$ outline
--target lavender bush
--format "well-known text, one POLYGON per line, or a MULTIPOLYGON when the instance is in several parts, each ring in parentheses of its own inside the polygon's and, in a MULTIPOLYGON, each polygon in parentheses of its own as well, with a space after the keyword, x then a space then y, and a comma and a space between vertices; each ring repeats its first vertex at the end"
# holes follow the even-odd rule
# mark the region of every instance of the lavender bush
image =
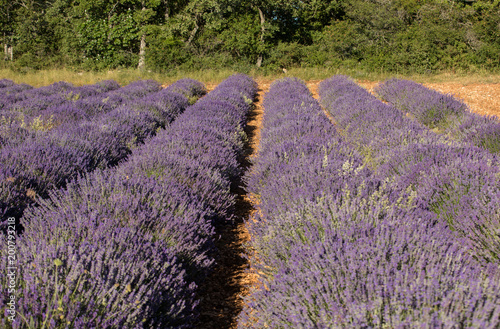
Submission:
POLYGON ((51 239, 70 231, 74 234, 88 234, 96 224, 85 219, 96 217, 115 220, 115 226, 128 227, 152 236, 156 239, 164 240, 188 266, 192 275, 194 271, 205 271, 212 263, 205 252, 213 247, 207 238, 214 234, 213 228, 207 219, 212 217, 213 213, 204 201, 174 182, 163 181, 138 175, 124 176, 113 170, 94 172, 73 181, 63 190, 52 192, 50 200, 40 201, 39 207, 30 210, 25 216, 31 231, 51 239))
POLYGON ((333 230, 325 228, 309 228, 303 235, 309 242, 292 249, 287 266, 281 267, 270 282, 266 282, 267 289, 259 290, 252 298, 248 308, 260 311, 255 316, 258 320, 251 325, 255 327, 286 328, 362 328, 386 327, 397 328, 451 328, 455 327, 474 328, 496 328, 500 323, 500 315, 498 287, 499 268, 484 268, 473 259, 460 241, 456 239, 446 227, 429 225, 428 221, 405 215, 403 222, 401 217, 392 217, 376 224, 364 222, 353 224, 350 217, 333 230))
MULTIPOLYGON (((134 328, 147 326, 147 320, 156 315, 158 321, 176 316, 192 304, 193 292, 185 281, 185 271, 179 268, 168 244, 162 241, 155 241, 154 236, 141 234, 135 230, 127 228, 120 228, 114 220, 98 217, 87 217, 85 220, 90 230, 56 235, 48 239, 29 229, 17 242, 20 261, 23 265, 17 274, 20 279, 17 293, 18 313, 14 322, 9 322, 3 313, 0 320, 5 328, 68 328, 134 328), (167 309, 163 303, 166 301, 171 301, 167 309)), ((51 221, 50 228, 61 229, 51 221)), ((166 322, 167 325, 177 324, 166 322)))
POLYGON ((136 152, 127 164, 119 169, 126 175, 137 173, 167 181, 172 180, 197 194, 210 205, 217 214, 217 218, 225 220, 229 215, 234 204, 234 195, 230 192, 231 182, 240 172, 239 165, 237 160, 243 149, 243 129, 246 115, 256 92, 256 83, 246 76, 240 75, 235 75, 225 80, 231 83, 222 84, 185 111, 170 127, 165 133, 159 134, 152 140, 136 152), (232 94, 236 98, 249 100, 236 107, 229 102, 217 99, 221 89, 226 94, 232 94))
POLYGON ((18 120, 25 127, 36 130, 49 130, 62 124, 73 124, 80 120, 89 119, 96 115, 112 110, 121 104, 160 90, 160 84, 151 80, 145 80, 132 83, 122 88, 114 81, 102 81, 95 84, 78 87, 62 82, 56 83, 45 87, 28 89, 15 93, 7 93, 3 103, 3 110, 10 110, 19 113, 18 120))
POLYGON ((81 150, 69 147, 59 146, 56 141, 41 137, 33 140, 29 140, 16 147, 5 147, 0 150, 0 162, 3 166, 0 170, 2 179, 0 183, 1 189, 0 209, 3 216, 14 216, 19 218, 27 204, 32 203, 38 196, 46 198, 48 190, 63 186, 67 179, 74 177, 80 172, 89 170, 90 156, 81 150))
POLYGON ((4 88, 14 86, 15 84, 12 80, 6 79, 1 79, 0 82, 0 88, 4 88))
POLYGON ((35 138, 36 135, 38 135, 38 131, 31 131, 22 126, 16 119, 18 114, 12 111, 10 111, 0 117, 0 150, 4 146, 8 144, 12 146, 17 146, 24 142, 27 138, 31 137, 35 138))
POLYGON ((492 153, 500 156, 500 123, 496 117, 492 116, 483 116, 473 113, 467 113, 467 116, 462 120, 460 124, 451 134, 456 138, 461 141, 475 145, 492 153))
POLYGON ((23 92, 27 90, 33 89, 33 87, 29 85, 25 84, 14 84, 14 85, 3 88, 0 89, 0 111, 1 111, 6 108, 9 108, 11 104, 19 100, 18 95, 18 94, 23 92))
POLYGON ((206 90, 205 86, 201 83, 192 79, 187 78, 176 81, 174 84, 169 85, 165 90, 171 92, 178 93, 185 96, 189 100, 190 104, 194 104, 198 98, 206 94, 206 90))

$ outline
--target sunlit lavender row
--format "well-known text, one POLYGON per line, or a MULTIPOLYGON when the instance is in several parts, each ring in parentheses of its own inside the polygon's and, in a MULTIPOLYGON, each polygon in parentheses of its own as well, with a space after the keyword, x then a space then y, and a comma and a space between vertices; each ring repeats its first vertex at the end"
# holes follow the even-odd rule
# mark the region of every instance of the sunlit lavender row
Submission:
MULTIPOLYGON (((235 197, 230 190, 232 181, 240 172, 237 158, 242 154, 246 116, 256 92, 256 84, 248 76, 236 75, 229 78, 195 104, 187 108, 170 126, 133 151, 130 157, 116 167, 86 174, 69 183, 66 188, 51 192, 49 199, 41 201, 39 207, 29 207, 25 213, 26 231, 17 241, 20 255, 18 303, 19 315, 12 328, 25 328, 29 322, 33 327, 62 328, 191 328, 198 318, 197 286, 204 280, 216 261, 214 225, 230 220, 235 197)), ((1 322, 9 329, 6 315, 2 314, 1 322)), ((2 253, 2 276, 6 265, 2 253)), ((2 277, 2 293, 7 278, 2 277)))
MULTIPOLYGON (((0 102, 3 128, 18 129, 17 133, 25 133, 15 137, 20 140, 26 133, 49 130, 63 123, 71 123, 85 118, 90 119, 93 115, 107 111, 120 103, 120 97, 115 97, 108 102, 103 100, 112 95, 119 95, 120 86, 115 81, 103 81, 96 84, 77 87, 65 82, 59 82, 48 86, 37 88, 22 84, 4 88, 0 88, 0 102)), ((6 135, 4 131, 1 137, 8 138, 12 144, 12 136, 6 135)), ((127 85, 123 91, 131 89, 127 85)))
POLYGON ((364 157, 365 161, 381 179, 394 185, 395 192, 391 202, 395 202, 401 194, 412 198, 412 203, 424 210, 433 212, 441 222, 445 223, 453 230, 469 240, 475 247, 476 255, 496 264, 500 264, 500 170, 496 156, 478 147, 454 141, 442 135, 438 135, 392 106, 384 103, 345 76, 335 76, 320 83, 319 93, 322 103, 343 131, 343 135, 364 157))
POLYGON ((412 81, 397 79, 390 79, 379 85, 375 90, 378 95, 402 111, 409 114, 417 120, 428 127, 460 141, 466 142, 500 155, 500 120, 495 116, 483 116, 472 112, 467 105, 448 94, 443 94, 412 81))
MULTIPOLYGON (((51 128, 47 131, 33 131, 29 129, 10 129, 13 125, 1 126, 11 133, 6 136, 4 146, 0 150, 0 213, 4 219, 10 216, 21 217, 26 206, 33 203, 37 197, 45 198, 51 189, 63 187, 67 180, 74 179, 78 174, 116 165, 127 157, 133 149, 155 134, 158 129, 165 128, 189 105, 188 97, 200 97, 204 92, 204 88, 199 82, 188 79, 183 79, 162 90, 158 82, 150 80, 138 81, 121 88, 80 99, 96 112, 91 116, 83 116, 51 128), (103 104, 102 108, 98 110, 99 104, 103 104), (178 92, 184 90, 183 94, 178 92)), ((66 105, 57 108, 66 117, 83 112, 74 101, 66 101, 66 105)), ((23 106, 12 111, 18 113, 22 112, 23 106)))
MULTIPOLYGON (((144 80, 131 83, 121 88, 115 81, 102 81, 93 85, 88 85, 76 87, 64 82, 60 82, 44 87, 18 91, 7 88, 0 88, 0 113, 1 121, 0 148, 8 141, 9 145, 21 143, 27 136, 50 130, 58 126, 62 131, 84 120, 95 120, 118 107, 122 107, 130 103, 158 101, 159 92, 162 88, 158 82, 151 80, 144 80), (158 97, 145 97, 154 95, 158 97)), ((161 92, 171 92, 183 94, 192 104, 203 92, 200 85, 184 86, 191 79, 183 79, 161 92)))
MULTIPOLYGON (((146 95, 160 91, 161 87, 155 80, 143 80, 134 82, 121 88, 115 81, 102 81, 94 85, 88 85, 76 87, 64 82, 55 83, 49 86, 24 90, 19 92, 9 91, 10 88, 0 88, 0 97, 2 109, 0 109, 2 131, 0 137, 0 147, 9 140, 9 144, 20 143, 25 139, 27 134, 47 131, 59 126, 63 130, 83 120, 90 120, 109 112, 121 105, 143 99, 146 95)), ((181 93, 193 103, 203 90, 193 90, 189 88, 200 88, 191 86, 182 92, 183 87, 181 81, 181 86, 174 86, 167 88, 169 92, 181 93)), ((190 79, 181 79, 185 83, 190 79)))
MULTIPOLYGON (((421 327, 430 328, 453 327, 496 328, 500 323, 499 267, 474 257, 473 243, 454 232, 432 211, 415 203, 415 194, 401 189, 398 182, 383 176, 374 163, 385 163, 376 149, 372 154, 359 140, 365 137, 360 129, 352 140, 347 125, 334 126, 326 117, 305 86, 298 80, 281 80, 273 84, 265 98, 261 145, 252 173, 247 178, 250 191, 259 197, 259 210, 254 220, 248 222, 252 243, 257 255, 256 268, 261 274, 261 282, 247 299, 247 306, 240 317, 240 328, 412 328, 421 327)), ((350 101, 353 117, 361 117, 356 104, 375 105, 338 89, 332 94, 350 101)), ((323 97, 337 81, 333 79, 325 82, 320 93, 323 97)), ((380 137, 374 139, 374 145, 386 146, 380 137)), ((425 138, 426 131, 415 129, 420 136, 412 138, 425 138)), ((336 106, 336 98, 329 98, 329 106, 336 106)), ((383 125, 375 120, 365 127, 383 125)), ((354 118, 351 126, 358 127, 354 118)))

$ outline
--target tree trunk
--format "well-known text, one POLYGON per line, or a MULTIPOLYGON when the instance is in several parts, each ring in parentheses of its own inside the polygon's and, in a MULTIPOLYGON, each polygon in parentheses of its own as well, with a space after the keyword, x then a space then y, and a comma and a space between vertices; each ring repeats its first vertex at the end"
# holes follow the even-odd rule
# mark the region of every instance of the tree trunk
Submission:
POLYGON ((139 58, 138 69, 140 70, 144 70, 145 68, 145 58, 146 40, 146 35, 144 32, 141 37, 139 54, 139 58))
POLYGON ((170 8, 168 4, 168 0, 164 0, 165 6, 165 14, 164 12, 165 21, 167 21, 169 19, 170 15, 170 8))
POLYGON ((189 37, 187 41, 187 45, 190 45, 194 38, 199 28, 198 22, 197 18, 195 22, 195 27, 191 32, 189 37))
POLYGON ((190 35, 188 40, 187 41, 187 45, 190 45, 194 38, 199 28, 199 27, 197 24, 194 29, 192 31, 190 35))
POLYGON ((259 54, 256 65, 257 67, 261 67, 263 59, 263 58, 262 54, 259 54))
MULTIPOLYGON (((139 55, 138 70, 142 70, 141 71, 145 69, 145 61, 146 41, 146 34, 144 31, 141 36, 140 44, 139 55)), ((146 9, 143 5, 142 10, 143 11, 147 10, 146 9)))
MULTIPOLYGON (((260 41, 262 45, 264 44, 264 40, 265 28, 265 17, 263 12, 260 7, 256 8, 258 9, 260 20, 261 28, 261 32, 260 41)), ((256 65, 257 67, 261 67, 263 59, 263 55, 262 52, 261 52, 258 57, 256 65)))
POLYGON ((3 40, 4 46, 4 57, 6 61, 8 58, 8 45, 7 45, 5 33, 4 34, 3 40))

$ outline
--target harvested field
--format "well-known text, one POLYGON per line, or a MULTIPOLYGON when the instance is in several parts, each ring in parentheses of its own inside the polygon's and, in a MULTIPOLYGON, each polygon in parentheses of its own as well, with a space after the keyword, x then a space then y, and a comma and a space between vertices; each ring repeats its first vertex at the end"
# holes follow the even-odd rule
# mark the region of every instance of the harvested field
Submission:
MULTIPOLYGON (((424 83, 425 86, 440 92, 454 95, 458 99, 462 100, 464 102, 475 112, 482 115, 495 115, 500 118, 500 84, 466 84, 448 82, 444 83, 424 83)), ((360 81, 359 84, 373 93, 373 88, 379 83, 377 82, 360 81)))
MULTIPOLYGON (((475 112, 482 115, 495 115, 500 118, 500 84, 477 84, 465 84, 449 82, 443 83, 424 83, 424 85, 437 91, 454 95, 458 99, 462 100, 464 102, 475 112)), ((311 80, 306 82, 313 95, 317 99, 317 90, 320 80, 311 80)), ((373 94, 373 88, 380 82, 376 81, 358 81, 359 84, 368 90, 373 94)))

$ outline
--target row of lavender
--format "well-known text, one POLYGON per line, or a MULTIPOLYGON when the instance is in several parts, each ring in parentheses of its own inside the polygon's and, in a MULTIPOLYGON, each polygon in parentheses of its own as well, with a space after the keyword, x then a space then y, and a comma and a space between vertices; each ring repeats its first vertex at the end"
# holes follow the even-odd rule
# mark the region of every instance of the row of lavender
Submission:
MULTIPOLYGON (((61 130, 69 129, 73 125, 85 120, 97 119, 97 117, 102 116, 118 107, 134 102, 138 99, 161 90, 161 86, 155 81, 147 80, 134 82, 121 88, 115 81, 102 81, 92 85, 87 85, 80 87, 75 87, 65 82, 59 82, 48 86, 37 88, 22 84, 4 88, 0 88, 0 113, 1 117, 0 126, 0 147, 8 141, 10 145, 22 143, 28 136, 32 136, 41 131, 47 131, 57 127, 61 130), (29 89, 21 88, 23 86, 31 87, 29 89)), ((171 91, 183 93, 182 88, 167 88, 171 91)), ((196 93, 193 98, 200 97, 196 93)), ((187 98, 192 96, 184 93, 187 98)))
POLYGON ((9 140, 10 144, 22 142, 29 134, 33 134, 39 131, 46 131, 61 124, 70 124, 85 118, 89 119, 97 114, 104 113, 117 106, 126 96, 128 90, 133 89, 128 86, 122 89, 115 81, 104 81, 91 85, 75 87, 65 82, 58 82, 48 86, 37 88, 24 84, 15 84, 11 81, 3 79, 0 84, 0 106, 1 123, 2 129, 0 136, 0 148, 9 140))
POLYGON ((392 106, 384 103, 345 76, 336 76, 321 82, 319 92, 322 103, 343 130, 346 139, 365 155, 365 160, 381 179, 395 185, 395 190, 391 202, 396 201, 402 195, 411 196, 413 204, 424 210, 436 214, 438 219, 475 245, 477 255, 496 264, 500 264, 500 170, 497 157, 481 148, 450 140, 445 136, 436 134, 392 106))
MULTIPOLYGON (((183 79, 162 90, 158 82, 150 80, 136 82, 124 87, 94 97, 96 102, 104 104, 109 107, 90 118, 78 120, 71 120, 50 130, 31 133, 28 129, 24 135, 18 130, 11 130, 14 135, 8 136, 4 147, 0 149, 0 215, 5 218, 12 216, 17 218, 21 217, 26 206, 33 203, 37 197, 46 198, 51 189, 63 187, 67 180, 71 179, 84 172, 89 172, 97 168, 104 168, 116 165, 130 154, 133 148, 155 134, 157 130, 166 126, 189 105, 187 97, 200 97, 204 92, 204 86, 199 82, 188 79, 183 79)), ((69 117, 78 110, 74 102, 69 101, 66 105, 58 108, 69 117)), ((94 101, 89 101, 88 105, 98 107, 94 101)))
POLYGON ((256 265, 262 276, 262 287, 253 291, 240 318, 240 327, 299 328, 358 328, 381 327, 401 328, 426 327, 470 327, 495 328, 500 324, 499 289, 500 269, 473 258, 471 243, 458 236, 432 212, 421 208, 414 201, 414 195, 402 193, 397 183, 385 179, 365 166, 366 149, 356 148, 346 141, 324 115, 319 105, 300 81, 287 79, 274 83, 265 98, 261 145, 254 170, 248 178, 249 189, 260 197, 259 212, 248 224, 258 259, 256 265))
POLYGON ((462 102, 456 99, 451 95, 443 94, 412 81, 397 79, 391 79, 376 87, 375 92, 382 98, 393 105, 400 110, 411 115, 420 122, 426 126, 437 131, 460 141, 472 144, 496 154, 500 154, 500 123, 497 117, 493 116, 482 116, 474 113, 462 102))
MULTIPOLYGON (((255 83, 247 76, 237 75, 229 78, 178 117, 169 128, 159 133, 132 154, 129 159, 113 169, 98 170, 70 182, 66 188, 50 194, 50 198, 37 207, 28 209, 25 214, 27 229, 17 242, 19 253, 17 305, 19 316, 13 324, 13 328, 33 327, 62 328, 178 328, 191 327, 197 318, 197 285, 204 279, 214 263, 214 225, 231 217, 234 198, 230 191, 231 180, 239 174, 238 156, 242 154, 246 115, 256 91, 255 83)), ((5 271, 5 257, 2 253, 2 276, 5 271)), ((6 315, 2 314, 2 323, 8 325, 6 315)), ((4 295, 6 278, 1 279, 4 295)))

